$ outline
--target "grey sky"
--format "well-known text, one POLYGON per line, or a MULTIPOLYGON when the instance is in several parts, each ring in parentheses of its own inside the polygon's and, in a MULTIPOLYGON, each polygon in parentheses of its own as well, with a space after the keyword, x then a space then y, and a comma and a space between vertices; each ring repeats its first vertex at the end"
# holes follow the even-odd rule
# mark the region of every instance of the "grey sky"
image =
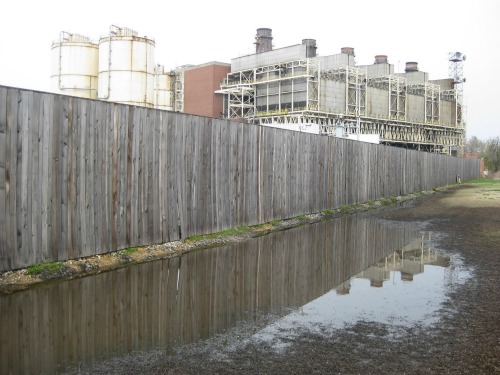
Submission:
POLYGON ((405 61, 418 61, 420 70, 428 72, 430 79, 446 78, 448 74, 448 52, 457 51, 465 53, 464 75, 467 79, 464 88, 468 137, 474 135, 482 139, 500 135, 500 124, 497 107, 500 97, 496 90, 500 85, 500 75, 496 70, 500 62, 500 2, 496 0, 454 1, 450 0, 405 2, 388 0, 347 2, 331 1, 282 2, 255 0, 249 3, 230 1, 148 1, 134 2, 89 0, 85 2, 50 0, 42 1, 19 0, 3 3, 0 27, 0 85, 19 87, 50 92, 51 43, 58 38, 61 31, 86 35, 97 41, 108 32, 110 25, 128 27, 156 40, 155 61, 167 69, 186 64, 197 64, 212 61, 230 62, 232 58, 253 52, 256 29, 260 27, 272 28, 275 48, 301 43, 302 38, 317 39, 318 55, 331 55, 339 52, 341 47, 355 47, 357 64, 372 64, 376 54, 386 54, 397 71, 404 71, 405 61))

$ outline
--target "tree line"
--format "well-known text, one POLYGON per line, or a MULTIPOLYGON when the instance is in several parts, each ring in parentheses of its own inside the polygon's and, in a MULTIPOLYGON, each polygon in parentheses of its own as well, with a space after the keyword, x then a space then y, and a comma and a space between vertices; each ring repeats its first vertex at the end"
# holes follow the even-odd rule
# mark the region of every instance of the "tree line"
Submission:
POLYGON ((485 141, 479 139, 475 136, 470 137, 466 144, 466 153, 473 155, 477 154, 479 158, 484 159, 485 168, 492 172, 496 172, 500 171, 500 137, 491 138, 485 141))

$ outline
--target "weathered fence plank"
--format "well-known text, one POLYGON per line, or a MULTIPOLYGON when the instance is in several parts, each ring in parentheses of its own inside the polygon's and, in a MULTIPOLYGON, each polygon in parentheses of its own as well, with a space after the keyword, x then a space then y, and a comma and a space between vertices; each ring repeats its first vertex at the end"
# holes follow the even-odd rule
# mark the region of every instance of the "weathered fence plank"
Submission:
POLYGON ((7 135, 6 131, 7 125, 7 88, 3 87, 0 87, 0 264, 8 263, 8 250, 6 236, 6 220, 7 216, 6 205, 6 171, 7 145, 7 135))
POLYGON ((36 92, 0 86, 0 270, 24 267, 35 262, 45 262, 92 255, 129 247, 182 239, 194 234, 220 231, 228 228, 254 224, 430 188, 455 182, 458 173, 464 181, 479 176, 479 161, 302 133, 131 106, 36 92))

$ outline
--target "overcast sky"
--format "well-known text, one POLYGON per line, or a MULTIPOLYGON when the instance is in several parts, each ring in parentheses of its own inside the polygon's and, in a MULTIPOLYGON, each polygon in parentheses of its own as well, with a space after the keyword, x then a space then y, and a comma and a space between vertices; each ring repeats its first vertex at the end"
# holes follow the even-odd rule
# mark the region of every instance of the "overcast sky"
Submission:
POLYGON ((358 65, 372 64, 376 54, 385 54, 398 72, 403 72, 406 61, 418 61, 420 71, 428 71, 430 79, 448 78, 448 53, 458 51, 466 54, 467 58, 464 64, 464 100, 466 107, 467 135, 485 139, 500 135, 499 105, 500 101, 500 0, 461 1, 457 0, 375 1, 262 1, 155 1, 145 0, 134 2, 100 0, 75 1, 43 0, 16 0, 3 3, 0 27, 0 85, 50 91, 51 43, 58 39, 61 31, 86 35, 96 41, 107 34, 111 25, 130 28, 156 41, 155 60, 167 69, 186 64, 199 64, 212 61, 230 62, 232 58, 255 52, 254 40, 257 28, 264 27, 273 29, 273 46, 278 48, 301 43, 302 39, 316 39, 318 54, 323 56, 339 53, 341 47, 354 47, 358 65))

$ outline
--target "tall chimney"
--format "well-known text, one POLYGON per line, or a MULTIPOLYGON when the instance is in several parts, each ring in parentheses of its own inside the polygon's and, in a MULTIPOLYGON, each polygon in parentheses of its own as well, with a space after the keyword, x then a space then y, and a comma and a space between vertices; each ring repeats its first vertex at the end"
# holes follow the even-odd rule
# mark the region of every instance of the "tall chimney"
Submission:
POLYGON ((341 53, 350 55, 354 55, 354 48, 352 47, 342 47, 341 49, 341 53))
POLYGON ((316 57, 316 50, 317 48, 315 39, 303 39, 302 42, 303 45, 306 45, 306 57, 308 58, 312 57, 316 57))
POLYGON ((387 63, 388 62, 388 58, 387 55, 376 55, 375 58, 375 64, 387 63))
POLYGON ((418 71, 418 62, 406 62, 405 72, 413 72, 418 71))
POLYGON ((272 29, 268 28, 258 28, 256 38, 255 36, 256 53, 266 52, 272 50, 272 29))

